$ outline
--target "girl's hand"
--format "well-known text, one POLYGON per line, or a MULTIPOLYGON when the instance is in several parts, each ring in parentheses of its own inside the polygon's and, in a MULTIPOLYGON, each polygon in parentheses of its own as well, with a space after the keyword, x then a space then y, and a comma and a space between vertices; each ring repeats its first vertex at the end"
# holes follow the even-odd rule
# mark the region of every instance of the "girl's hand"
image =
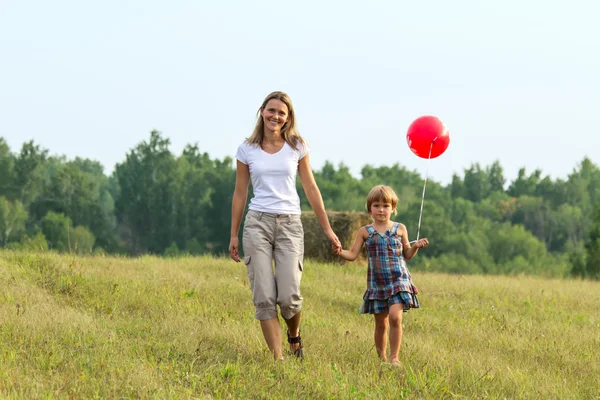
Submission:
POLYGON ((424 248, 428 246, 429 242, 427 238, 423 238, 418 240, 414 243, 413 247, 418 248, 424 248))

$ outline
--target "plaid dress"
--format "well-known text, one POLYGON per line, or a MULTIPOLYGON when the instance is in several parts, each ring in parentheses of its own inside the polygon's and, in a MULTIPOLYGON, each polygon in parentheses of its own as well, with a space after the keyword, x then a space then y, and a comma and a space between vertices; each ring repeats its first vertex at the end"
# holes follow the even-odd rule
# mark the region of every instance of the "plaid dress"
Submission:
POLYGON ((407 268, 403 255, 401 236, 397 233, 400 223, 394 223, 392 229, 382 233, 377 232, 372 225, 365 226, 369 234, 365 242, 368 258, 368 265, 367 288, 363 297, 363 304, 359 313, 370 314, 375 314, 389 311, 390 306, 394 304, 403 304, 405 312, 412 308, 419 308, 416 292, 410 273, 407 268))

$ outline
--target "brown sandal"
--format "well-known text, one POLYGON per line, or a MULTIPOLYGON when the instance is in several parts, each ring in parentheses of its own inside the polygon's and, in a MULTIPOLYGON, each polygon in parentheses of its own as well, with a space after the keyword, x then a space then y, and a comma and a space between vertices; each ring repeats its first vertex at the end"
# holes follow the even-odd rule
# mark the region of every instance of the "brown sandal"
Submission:
POLYGON ((287 339, 289 344, 299 344, 298 348, 296 350, 292 351, 293 355, 297 357, 298 358, 303 359, 304 356, 302 338, 301 340, 300 332, 299 332, 297 337, 291 337, 288 329, 287 334, 287 339))

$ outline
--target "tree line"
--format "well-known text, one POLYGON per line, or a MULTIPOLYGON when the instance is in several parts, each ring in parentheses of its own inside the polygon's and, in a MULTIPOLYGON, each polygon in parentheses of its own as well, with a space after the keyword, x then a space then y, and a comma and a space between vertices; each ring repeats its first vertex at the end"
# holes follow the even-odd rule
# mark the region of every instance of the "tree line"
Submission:
MULTIPOLYGON (((133 148, 107 177, 100 162, 79 158, 68 160, 62 156, 54 156, 32 141, 24 143, 19 152, 13 153, 4 139, 0 137, 0 246, 13 249, 52 250, 77 253, 152 254, 171 256, 182 254, 224 254, 227 250, 229 239, 231 198, 235 181, 233 158, 213 159, 196 144, 188 144, 179 156, 169 150, 170 140, 157 131, 152 131, 149 138, 133 148)), ((589 158, 584 158, 565 179, 553 179, 538 170, 529 173, 522 168, 514 181, 507 183, 498 160, 489 166, 472 165, 460 176, 456 173, 448 185, 428 181, 420 236, 430 236, 433 245, 411 262, 425 269, 459 273, 528 273, 555 276, 570 275, 600 280, 600 170, 589 158)), ((365 165, 358 178, 353 176, 346 165, 326 163, 321 169, 313 171, 327 207, 331 211, 365 211, 365 197, 371 187, 381 183, 392 186, 400 196, 397 220, 405 223, 414 236, 420 209, 423 177, 399 164, 376 167, 365 165)), ((298 181, 302 209, 311 209, 298 181)))

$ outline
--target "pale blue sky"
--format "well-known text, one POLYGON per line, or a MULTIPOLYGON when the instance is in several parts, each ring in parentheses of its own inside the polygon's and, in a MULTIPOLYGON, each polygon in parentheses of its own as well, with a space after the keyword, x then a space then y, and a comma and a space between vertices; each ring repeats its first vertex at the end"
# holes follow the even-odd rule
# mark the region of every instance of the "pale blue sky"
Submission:
POLYGON ((321 168, 325 161, 347 164, 356 175, 365 164, 388 165, 398 162, 425 175, 426 161, 412 154, 405 143, 406 128, 415 117, 431 113, 446 121, 452 140, 446 153, 429 163, 429 176, 443 183, 478 161, 483 167, 499 159, 509 180, 515 179, 519 167, 540 168, 546 174, 564 179, 586 155, 600 166, 600 2, 596 0, 543 1, 539 0, 343 1, 268 2, 264 1, 0 1, 0 133, 16 153, 24 141, 32 139, 57 155, 80 156, 101 161, 109 174, 130 149, 156 129, 172 140, 172 151, 178 155, 186 144, 195 142, 213 158, 234 157, 236 147, 253 129, 256 110, 265 96, 274 89, 288 92, 294 102, 301 132, 310 145, 313 169, 321 168))

